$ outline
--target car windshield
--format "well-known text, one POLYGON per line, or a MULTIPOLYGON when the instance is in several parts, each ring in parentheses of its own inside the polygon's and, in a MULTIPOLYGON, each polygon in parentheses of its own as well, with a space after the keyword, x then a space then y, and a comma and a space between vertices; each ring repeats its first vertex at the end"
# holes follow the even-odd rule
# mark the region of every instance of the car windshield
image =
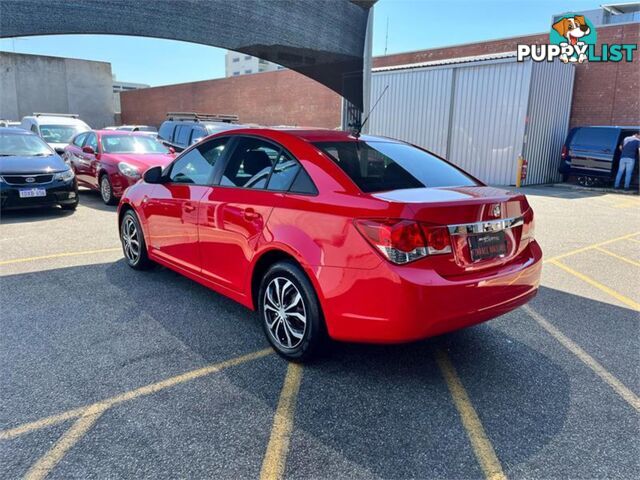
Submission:
POLYGON ((20 134, 4 134, 0 133, 0 156, 49 156, 54 154, 50 147, 40 138, 34 135, 20 134))
POLYGON ((620 135, 620 130, 615 128, 591 127, 593 128, 585 127, 576 130, 571 140, 571 147, 573 148, 577 147, 581 148, 601 150, 609 149, 610 152, 615 147, 620 135))
POLYGON ((337 142, 319 142, 314 144, 332 159, 354 182, 365 193, 402 189, 433 187, 475 186, 479 184, 471 177, 452 165, 427 152, 407 144, 390 142, 341 141, 337 142))
POLYGON ((48 143, 69 143, 76 134, 87 131, 87 128, 77 125, 40 125, 40 132, 43 139, 48 143))
POLYGON ((151 137, 144 135, 104 135, 102 138, 102 146, 104 153, 139 154, 164 154, 169 153, 168 148, 151 137))

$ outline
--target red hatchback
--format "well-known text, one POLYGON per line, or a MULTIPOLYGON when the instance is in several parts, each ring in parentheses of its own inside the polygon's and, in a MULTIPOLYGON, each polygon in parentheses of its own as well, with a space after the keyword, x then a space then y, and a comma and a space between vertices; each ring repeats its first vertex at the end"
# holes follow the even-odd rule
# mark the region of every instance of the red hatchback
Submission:
POLYGON ((303 361, 313 355, 326 335, 335 340, 386 343, 418 340, 489 320, 526 303, 536 294, 540 278, 542 252, 534 237, 533 213, 524 195, 486 186, 448 162, 420 148, 390 139, 364 136, 357 138, 338 131, 243 129, 217 134, 186 150, 169 167, 148 169, 143 181, 128 189, 119 206, 119 228, 126 260, 132 268, 143 269, 153 261, 166 266, 253 309, 258 309, 267 339, 282 356, 303 361))
POLYGON ((106 205, 116 205, 127 187, 138 181, 147 169, 154 166, 166 166, 174 160, 175 156, 173 151, 160 143, 146 133, 138 132, 128 132, 109 130, 98 130, 80 133, 74 137, 69 145, 65 147, 63 157, 70 165, 75 172, 79 185, 100 191, 102 199, 106 205))

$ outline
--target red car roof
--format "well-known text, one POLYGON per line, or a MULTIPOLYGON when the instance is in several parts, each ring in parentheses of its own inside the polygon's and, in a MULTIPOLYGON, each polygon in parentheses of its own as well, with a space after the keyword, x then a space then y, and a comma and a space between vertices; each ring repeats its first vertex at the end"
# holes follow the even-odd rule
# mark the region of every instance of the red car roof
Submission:
POLYGON ((357 139, 348 132, 340 130, 308 129, 286 129, 280 130, 311 142, 320 142, 327 141, 325 142, 338 141, 353 141, 357 139))
MULTIPOLYGON (((226 134, 230 133, 236 135, 248 134, 248 133, 257 135, 264 134, 269 134, 270 132, 285 133, 309 142, 341 142, 358 141, 358 139, 349 132, 341 130, 319 129, 296 128, 290 127, 274 127, 270 128, 255 128, 239 129, 231 131, 221 132, 226 134)), ((400 142, 391 138, 362 135, 359 139, 365 141, 373 141, 371 140, 390 142, 400 142)))

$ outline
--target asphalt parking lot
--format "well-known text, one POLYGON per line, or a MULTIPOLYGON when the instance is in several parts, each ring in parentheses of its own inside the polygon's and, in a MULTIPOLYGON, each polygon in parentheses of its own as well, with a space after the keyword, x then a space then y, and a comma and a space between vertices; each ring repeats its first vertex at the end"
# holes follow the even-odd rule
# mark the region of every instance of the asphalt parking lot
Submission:
POLYGON ((527 306, 483 325, 415 344, 389 347, 339 344, 324 358, 303 367, 286 363, 269 350, 256 317, 246 309, 164 268, 139 273, 128 268, 122 259, 115 222, 115 207, 104 207, 95 193, 81 192, 81 204, 75 213, 28 211, 3 213, 0 229, 0 477, 5 478, 417 478, 478 479, 485 478, 640 478, 640 197, 552 187, 525 188, 536 211, 536 233, 546 257, 540 294, 527 306))

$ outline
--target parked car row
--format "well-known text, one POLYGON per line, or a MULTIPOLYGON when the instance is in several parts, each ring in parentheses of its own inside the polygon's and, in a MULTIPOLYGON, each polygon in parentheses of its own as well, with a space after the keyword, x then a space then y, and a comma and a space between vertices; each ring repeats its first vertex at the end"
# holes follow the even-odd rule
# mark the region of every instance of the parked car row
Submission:
MULTIPOLYGON (((20 130, 31 132, 45 141, 70 167, 77 179, 73 181, 82 186, 99 191, 104 202, 109 205, 115 205, 128 187, 136 182, 148 168, 166 165, 173 160, 175 151, 180 152, 199 142, 204 138, 219 133, 227 133, 247 126, 237 124, 237 117, 230 115, 218 115, 178 112, 171 112, 158 130, 148 125, 125 125, 110 127, 100 130, 93 130, 76 115, 64 114, 38 113, 25 117, 19 124, 20 130)), ((639 127, 577 127, 570 131, 562 150, 559 170, 565 179, 574 178, 582 185, 593 186, 610 182, 616 172, 620 155, 619 146, 624 138, 637 131, 639 127)), ((38 197, 46 204, 52 203, 41 187, 32 186, 35 190, 30 194, 24 189, 22 195, 2 202, 2 206, 19 205, 21 198, 27 199, 25 205, 37 204, 38 197)), ((4 158, 0 170, 10 163, 9 174, 40 175, 39 169, 31 171, 25 161, 20 172, 15 171, 16 162, 5 159, 11 154, 11 148, 2 154, 4 158)), ((10 143, 27 142, 35 148, 35 143, 25 137, 11 137, 10 143)), ((267 172, 262 172, 262 177, 255 177, 250 180, 259 184, 267 181, 267 172)), ((637 189, 638 177, 638 162, 636 162, 632 185, 637 189)), ((15 128, 18 123, 3 120, 2 125, 15 128)), ((19 155, 29 157, 29 149, 22 148, 19 155)), ((34 156, 49 157, 36 148, 34 156)), ((51 165, 50 169, 59 170, 59 165, 51 165)), ((35 176, 35 181, 48 178, 35 176)), ((369 168, 377 168, 374 163, 369 168)))
MULTIPOLYGON (((24 118, 17 126, 17 134, 13 136, 3 130, 3 159, 0 165, 0 182, 3 186, 2 208, 42 205, 60 204, 65 208, 75 208, 78 202, 77 191, 78 185, 99 191, 105 204, 115 206, 127 187, 138 181, 147 169, 154 166, 165 166, 174 159, 175 148, 171 145, 175 138, 176 145, 182 145, 183 132, 188 130, 188 144, 196 142, 220 128, 233 128, 229 123, 234 117, 196 114, 170 114, 168 119, 163 125, 163 131, 169 133, 170 141, 160 142, 155 127, 144 125, 127 125, 108 127, 102 130, 93 130, 75 114, 35 113, 24 118), (65 171, 64 179, 73 191, 68 198, 59 195, 61 186, 56 179, 61 171, 65 171), (42 173, 53 172, 53 176, 42 173)), ((9 126, 9 121, 3 121, 4 127, 9 126)))

